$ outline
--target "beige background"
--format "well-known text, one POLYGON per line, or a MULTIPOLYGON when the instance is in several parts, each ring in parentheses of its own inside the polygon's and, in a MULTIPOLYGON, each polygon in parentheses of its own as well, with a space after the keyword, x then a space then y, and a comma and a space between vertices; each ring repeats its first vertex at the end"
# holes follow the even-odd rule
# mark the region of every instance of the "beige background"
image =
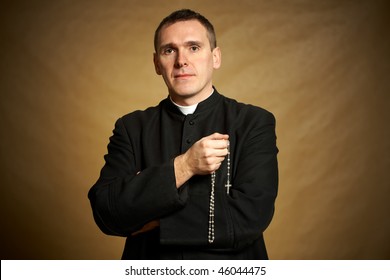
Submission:
POLYGON ((251 1, 151 1, 65 1, 4 1, 0 10, 1 25, 0 114, 1 259, 119 259, 124 242, 123 238, 106 236, 99 231, 92 218, 87 192, 98 177, 115 120, 125 113, 157 104, 167 93, 161 77, 155 75, 152 60, 152 40, 154 29, 162 18, 174 10, 187 7, 200 11, 214 23, 223 56, 222 68, 216 73, 215 84, 220 92, 244 102, 256 104, 273 112, 277 119, 280 173, 280 188, 274 220, 265 233, 270 257, 274 259, 390 259, 390 205, 389 88, 390 84, 389 5, 384 1, 297 0, 251 1))

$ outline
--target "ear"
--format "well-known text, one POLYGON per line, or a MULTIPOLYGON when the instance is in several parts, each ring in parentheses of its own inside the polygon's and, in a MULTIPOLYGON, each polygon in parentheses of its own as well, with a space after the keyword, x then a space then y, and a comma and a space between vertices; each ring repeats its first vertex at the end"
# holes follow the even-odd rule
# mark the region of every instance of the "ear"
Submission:
POLYGON ((217 47, 212 50, 213 60, 213 65, 214 69, 219 69, 221 65, 221 51, 219 47, 217 47))
POLYGON ((154 53, 153 56, 153 60, 155 68, 155 71, 157 75, 161 75, 160 65, 159 64, 158 57, 156 53, 154 53))

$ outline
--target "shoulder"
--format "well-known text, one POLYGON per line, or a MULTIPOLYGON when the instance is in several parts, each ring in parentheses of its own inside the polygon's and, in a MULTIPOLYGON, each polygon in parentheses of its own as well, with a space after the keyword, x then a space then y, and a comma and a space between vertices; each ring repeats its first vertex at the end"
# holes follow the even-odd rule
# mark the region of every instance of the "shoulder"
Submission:
POLYGON ((149 107, 143 110, 138 110, 131 112, 128 113, 122 116, 121 119, 125 122, 137 120, 147 119, 157 114, 158 114, 159 110, 160 104, 159 105, 151 107, 149 107))
POLYGON ((154 127, 159 118, 163 100, 158 105, 154 106, 141 110, 136 110, 123 115, 116 120, 114 127, 114 131, 118 131, 122 133, 125 133, 130 136, 130 135, 134 136, 139 134, 146 129, 154 129, 154 127))
POLYGON ((158 105, 149 107, 145 109, 141 110, 138 110, 130 112, 122 116, 117 120, 121 122, 126 126, 139 126, 146 125, 144 124, 150 122, 159 117, 162 105, 164 101, 163 99, 158 105))
POLYGON ((267 110, 259 106, 251 104, 240 102, 232 98, 227 97, 223 96, 224 105, 229 112, 237 117, 237 118, 244 119, 249 122, 263 120, 267 122, 275 122, 274 114, 267 110))

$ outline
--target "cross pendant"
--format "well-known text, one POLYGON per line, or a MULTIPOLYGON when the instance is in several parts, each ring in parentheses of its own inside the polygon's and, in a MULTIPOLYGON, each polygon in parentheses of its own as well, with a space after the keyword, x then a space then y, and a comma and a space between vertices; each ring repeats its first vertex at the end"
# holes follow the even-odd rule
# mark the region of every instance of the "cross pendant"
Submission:
POLYGON ((229 194, 230 188, 231 187, 233 186, 231 185, 229 179, 225 185, 227 192, 227 194, 229 194))

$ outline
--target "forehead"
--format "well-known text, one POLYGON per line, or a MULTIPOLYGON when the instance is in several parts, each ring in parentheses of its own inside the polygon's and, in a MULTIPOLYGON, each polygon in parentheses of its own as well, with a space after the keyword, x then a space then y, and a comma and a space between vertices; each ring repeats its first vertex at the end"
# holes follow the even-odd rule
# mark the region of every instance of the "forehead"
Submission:
POLYGON ((186 21, 179 21, 175 23, 165 26, 164 25, 160 31, 158 45, 172 44, 179 44, 183 42, 190 41, 208 41, 207 32, 206 28, 197 20, 190 20, 186 21))

